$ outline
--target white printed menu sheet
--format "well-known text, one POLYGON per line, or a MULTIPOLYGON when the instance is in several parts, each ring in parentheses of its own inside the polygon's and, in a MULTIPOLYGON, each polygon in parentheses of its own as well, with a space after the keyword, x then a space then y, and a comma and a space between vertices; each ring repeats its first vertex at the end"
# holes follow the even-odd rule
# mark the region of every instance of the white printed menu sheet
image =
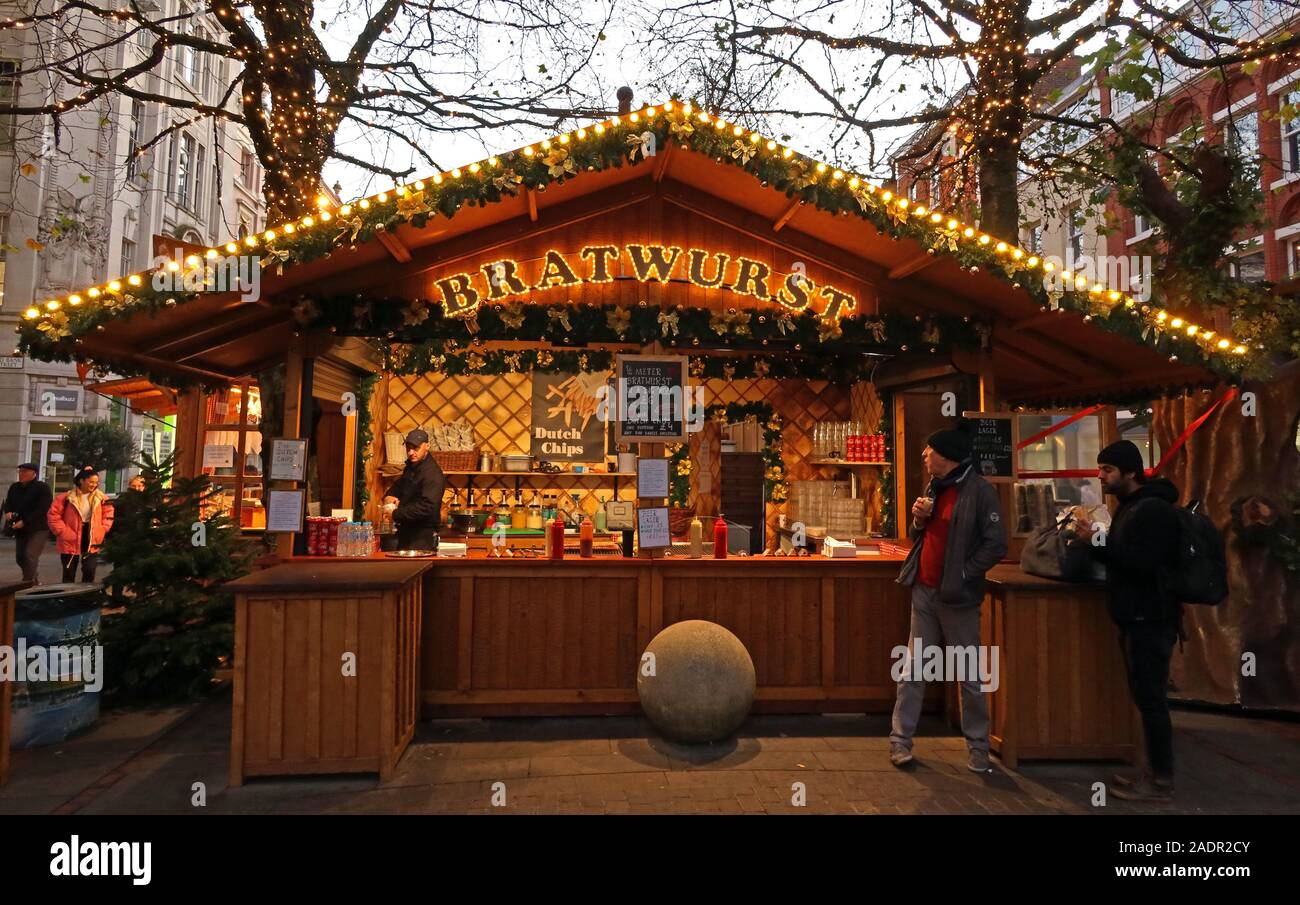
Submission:
POLYGON ((234 458, 235 450, 234 446, 226 444, 205 444, 203 448, 203 468, 234 468, 234 458))
POLYGON ((639 547, 643 549, 665 548, 670 546, 671 542, 668 507, 648 507, 637 509, 639 547))
POLYGON ((270 441, 271 457, 269 479, 276 480, 304 481, 307 451, 307 439, 274 439, 270 441))
POLYGON ((269 490, 268 495, 266 532, 301 532, 303 525, 303 513, 305 497, 305 490, 269 490))
POLYGON ((670 495, 669 482, 669 461, 665 458, 637 458, 637 496, 641 498, 666 498, 670 495))

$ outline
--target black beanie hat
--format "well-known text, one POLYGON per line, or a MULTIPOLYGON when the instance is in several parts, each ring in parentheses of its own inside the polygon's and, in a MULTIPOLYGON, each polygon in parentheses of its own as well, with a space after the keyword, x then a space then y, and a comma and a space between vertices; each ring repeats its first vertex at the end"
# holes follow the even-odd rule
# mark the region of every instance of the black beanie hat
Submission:
POLYGON ((1116 468, 1122 473, 1135 473, 1137 480, 1142 481, 1146 476, 1142 455, 1138 447, 1130 440, 1120 440, 1104 448, 1097 457, 1097 464, 1111 465, 1116 468))
POLYGON ((962 430, 956 429, 935 431, 927 439, 926 444, 945 458, 960 463, 970 458, 972 453, 971 440, 969 434, 962 430))

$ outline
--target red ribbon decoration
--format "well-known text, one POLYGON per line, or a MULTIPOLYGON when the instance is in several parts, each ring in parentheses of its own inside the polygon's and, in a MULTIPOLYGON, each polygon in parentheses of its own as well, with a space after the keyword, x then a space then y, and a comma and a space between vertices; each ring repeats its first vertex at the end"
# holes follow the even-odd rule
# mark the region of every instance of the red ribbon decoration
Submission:
POLYGON ((1162 457, 1155 467, 1149 470, 1149 474, 1154 475, 1158 473, 1186 442, 1190 437, 1221 405, 1237 395, 1238 391, 1237 387, 1232 387, 1206 411, 1190 424, 1180 435, 1162 457))
POLYGON ((1097 404, 1078 412, 1061 422, 1052 426, 1029 438, 1021 441, 1017 446, 1018 450, 1023 449, 1093 413, 1103 408, 1103 404, 1097 404))

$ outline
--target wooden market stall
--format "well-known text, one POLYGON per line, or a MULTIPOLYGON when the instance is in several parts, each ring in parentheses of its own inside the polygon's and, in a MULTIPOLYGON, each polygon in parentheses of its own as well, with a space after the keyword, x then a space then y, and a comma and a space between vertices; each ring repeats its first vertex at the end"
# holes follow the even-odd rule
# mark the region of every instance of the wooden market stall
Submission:
MULTIPOLYGON (((635 708, 635 661, 656 631, 683 618, 710 618, 737 633, 756 661, 759 707, 770 710, 886 710, 892 703, 891 650, 907 640, 908 594, 892 580, 905 545, 902 514, 924 486, 918 458, 925 436, 969 411, 1006 426, 988 460, 1014 534, 1022 537, 1061 507, 1078 503, 1098 448, 1141 427, 1120 422, 1115 405, 1221 380, 1214 331, 1141 333, 1141 325, 1168 319, 1118 290, 1085 285, 1047 294, 1039 258, 748 131, 678 104, 641 111, 301 219, 213 253, 271 249, 292 266, 264 273, 258 300, 208 292, 168 305, 124 306, 50 348, 57 353, 188 385, 178 399, 178 443, 185 472, 216 471, 214 446, 232 447, 235 517, 276 490, 306 490, 305 512, 355 511, 377 521, 377 505, 401 465, 400 437, 416 426, 473 440, 438 452, 446 464, 445 515, 562 497, 573 512, 593 517, 614 500, 712 518, 749 509, 750 554, 717 561, 648 552, 625 559, 610 534, 593 561, 535 562, 474 549, 466 560, 436 560, 423 575, 419 701, 424 716, 625 712, 635 708), (610 431, 574 427, 540 437, 538 427, 606 384, 621 356, 678 357, 686 371, 683 390, 702 394, 703 422, 678 445, 638 440, 626 452, 670 461, 670 493, 646 499, 610 431), (857 541, 861 551, 848 560, 787 557, 796 523, 857 541), (300 476, 276 476, 264 444, 272 438, 307 440, 308 465, 300 476), (880 437, 850 457, 846 434, 880 437), (502 462, 512 456, 533 457, 521 472, 502 462)), ((1073 658, 1099 657, 1110 695, 1117 661, 1085 647, 1110 644, 1094 591, 1058 611, 1042 606, 1040 640, 1073 658), (1081 646, 1066 631, 1082 610, 1097 628, 1081 646)), ((299 531, 276 534, 281 559, 308 553, 299 531)), ((541 543, 524 527, 507 537, 513 549, 541 543)), ((1079 754, 1092 741, 1079 739, 1041 751, 1079 754)), ((995 597, 998 613, 1014 612, 1017 596, 995 597)), ((1122 738, 1102 754, 1128 756, 1122 738)), ((1017 674, 1009 688, 1046 679, 1017 674)), ((1017 710, 1020 731, 1037 710, 1017 710)), ((1067 694, 1098 693, 1076 683, 1067 694)))

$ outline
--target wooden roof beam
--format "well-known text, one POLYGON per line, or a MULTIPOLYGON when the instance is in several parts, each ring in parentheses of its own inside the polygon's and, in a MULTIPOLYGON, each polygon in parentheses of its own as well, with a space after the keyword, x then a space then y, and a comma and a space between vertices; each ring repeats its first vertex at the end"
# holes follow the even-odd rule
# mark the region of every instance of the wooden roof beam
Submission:
POLYGON ((1079 380, 1092 379, 1111 367, 1106 362, 1090 360, 1078 355, 1070 348, 1049 338, 1036 334, 1026 334, 995 328, 993 339, 994 346, 1000 343, 1013 347, 1024 353, 1042 356, 1044 361, 1051 361, 1055 369, 1062 371, 1079 380))
POLYGON ((772 229, 773 232, 778 232, 787 224, 802 205, 802 201, 795 201, 790 206, 773 224, 772 229))
POLYGON ((539 217, 537 201, 537 192, 532 188, 527 188, 525 191, 527 203, 527 208, 530 221, 537 222, 539 217))
POLYGON ((247 305, 228 310, 236 314, 212 321, 205 327, 144 350, 144 354, 180 361, 208 351, 216 345, 223 345, 229 342, 232 332, 237 339, 244 339, 257 330, 284 321, 288 311, 280 309, 269 309, 259 305, 251 308, 247 305))
POLYGON ((1040 312, 1013 322, 1008 325, 1011 330, 1020 331, 1031 330, 1043 324, 1054 322, 1071 312, 1063 308, 1058 308, 1040 312))
POLYGON ((666 175, 670 160, 674 151, 674 145, 669 143, 663 152, 657 156, 652 178, 654 183, 659 183, 666 175))
MULTIPOLYGON (((1220 378, 1198 367, 1186 367, 1143 371, 1120 378, 1113 376, 1097 378, 1069 385, 1069 389, 1084 396, 1091 392, 1101 390, 1112 390, 1118 387, 1134 390, 1146 387, 1169 386, 1189 383, 1208 386, 1219 382, 1220 378)), ((1031 400, 1050 394, 1055 390, 1009 392, 1009 399, 1016 401, 1031 400)))
POLYGON ((410 250, 392 231, 384 229, 375 231, 375 237, 392 256, 396 260, 400 263, 408 263, 412 258, 410 250))
POLYGON ((897 265, 887 273, 890 280, 899 280, 912 275, 938 261, 938 255, 925 251, 897 265))

